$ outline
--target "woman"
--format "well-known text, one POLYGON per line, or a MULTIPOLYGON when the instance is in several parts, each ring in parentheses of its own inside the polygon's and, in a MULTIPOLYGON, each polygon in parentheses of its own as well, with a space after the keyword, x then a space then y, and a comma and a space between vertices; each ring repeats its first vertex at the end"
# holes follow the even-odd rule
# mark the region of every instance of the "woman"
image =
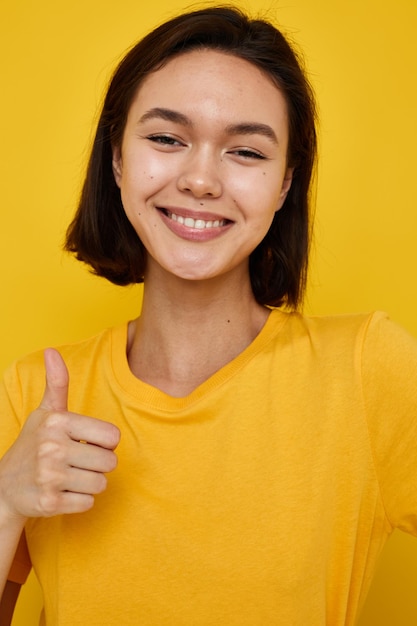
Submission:
POLYGON ((67 233, 66 248, 100 275, 120 285, 145 281, 142 313, 136 320, 81 343, 27 357, 8 370, 3 384, 0 478, 0 577, 6 604, 32 563, 43 587, 45 602, 43 623, 56 624, 291 625, 354 624, 382 546, 394 527, 417 533, 415 474, 417 343, 380 314, 311 319, 298 313, 305 284, 309 238, 309 193, 315 158, 314 100, 296 57, 283 36, 267 22, 252 20, 231 8, 211 8, 182 15, 156 29, 134 47, 117 69, 106 96, 78 211, 67 233))

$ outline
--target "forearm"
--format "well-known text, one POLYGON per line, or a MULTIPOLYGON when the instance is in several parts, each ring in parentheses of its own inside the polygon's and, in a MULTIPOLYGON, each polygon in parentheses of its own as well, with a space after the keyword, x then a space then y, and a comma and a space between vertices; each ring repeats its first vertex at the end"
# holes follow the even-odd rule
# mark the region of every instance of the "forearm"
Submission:
POLYGON ((1 626, 9 626, 12 622, 13 617, 16 604, 20 591, 21 585, 10 581, 7 581, 3 594, 0 600, 0 622, 1 626))
POLYGON ((5 506, 0 502, 0 587, 0 597, 2 596, 6 583, 7 579, 16 551, 26 520, 22 517, 14 517, 10 515, 5 506))

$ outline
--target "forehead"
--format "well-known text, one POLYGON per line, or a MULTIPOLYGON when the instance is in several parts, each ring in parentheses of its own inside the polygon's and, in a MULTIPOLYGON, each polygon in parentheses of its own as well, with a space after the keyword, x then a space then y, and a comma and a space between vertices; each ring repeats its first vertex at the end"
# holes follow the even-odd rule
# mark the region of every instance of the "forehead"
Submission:
POLYGON ((140 108, 141 110, 157 106, 171 108, 192 113, 206 114, 213 118, 229 113, 246 118, 256 116, 267 117, 269 122, 287 120, 287 108, 284 96, 271 77, 253 64, 232 54, 209 49, 202 49, 183 53, 169 60, 164 66, 148 75, 141 84, 131 105, 132 110, 140 108))

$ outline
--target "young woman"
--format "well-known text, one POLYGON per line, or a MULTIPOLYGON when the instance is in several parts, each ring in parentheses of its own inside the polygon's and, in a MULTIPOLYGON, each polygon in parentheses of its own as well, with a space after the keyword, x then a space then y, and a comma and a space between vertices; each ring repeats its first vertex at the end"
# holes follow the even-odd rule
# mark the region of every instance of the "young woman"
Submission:
POLYGON ((9 619, 19 585, 33 564, 43 589, 45 605, 41 623, 57 626, 132 624, 187 626, 354 625, 383 544, 395 526, 417 534, 416 446, 417 438, 417 343, 381 314, 311 319, 297 312, 305 285, 310 228, 309 195, 316 148, 314 99, 296 57, 284 37, 268 22, 250 19, 235 9, 218 7, 184 14, 157 28, 131 50, 116 70, 104 103, 78 211, 68 231, 66 247, 98 274, 118 284, 146 283, 141 317, 83 342, 32 355, 14 364, 5 375, 1 394, 0 541, 4 620, 9 619))

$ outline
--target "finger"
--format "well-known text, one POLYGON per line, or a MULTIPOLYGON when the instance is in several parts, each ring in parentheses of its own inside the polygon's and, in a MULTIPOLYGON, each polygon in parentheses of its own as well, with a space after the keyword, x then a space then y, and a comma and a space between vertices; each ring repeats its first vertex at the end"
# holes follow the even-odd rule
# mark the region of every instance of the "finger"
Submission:
POLYGON ((108 422, 94 418, 73 413, 68 413, 67 429, 66 430, 67 434, 73 441, 86 443, 113 451, 117 446, 120 440, 120 431, 116 426, 108 422))
POLYGON ((86 444, 79 442, 71 442, 67 461, 69 466, 90 471, 104 473, 112 472, 117 466, 117 455, 111 450, 107 449, 86 443, 86 444))
POLYGON ((80 513, 85 512, 91 509, 94 505, 94 496, 89 494, 73 493, 69 492, 64 494, 63 493, 62 504, 62 508, 61 513, 65 514, 80 513))
POLYGON ((107 488, 107 477, 102 473, 93 471, 83 470, 76 468, 70 468, 66 476, 65 492, 69 492, 90 495, 94 495, 102 493, 107 488))
POLYGON ((46 376, 46 384, 44 394, 40 407, 47 410, 66 411, 68 404, 68 396, 69 376, 67 368, 63 359, 59 352, 50 348, 44 351, 44 357, 46 376))
POLYGON ((87 494, 68 491, 63 491, 50 498, 44 497, 38 508, 37 515, 44 517, 49 517, 57 515, 66 514, 81 513, 90 510, 94 504, 94 496, 91 494, 87 494))

